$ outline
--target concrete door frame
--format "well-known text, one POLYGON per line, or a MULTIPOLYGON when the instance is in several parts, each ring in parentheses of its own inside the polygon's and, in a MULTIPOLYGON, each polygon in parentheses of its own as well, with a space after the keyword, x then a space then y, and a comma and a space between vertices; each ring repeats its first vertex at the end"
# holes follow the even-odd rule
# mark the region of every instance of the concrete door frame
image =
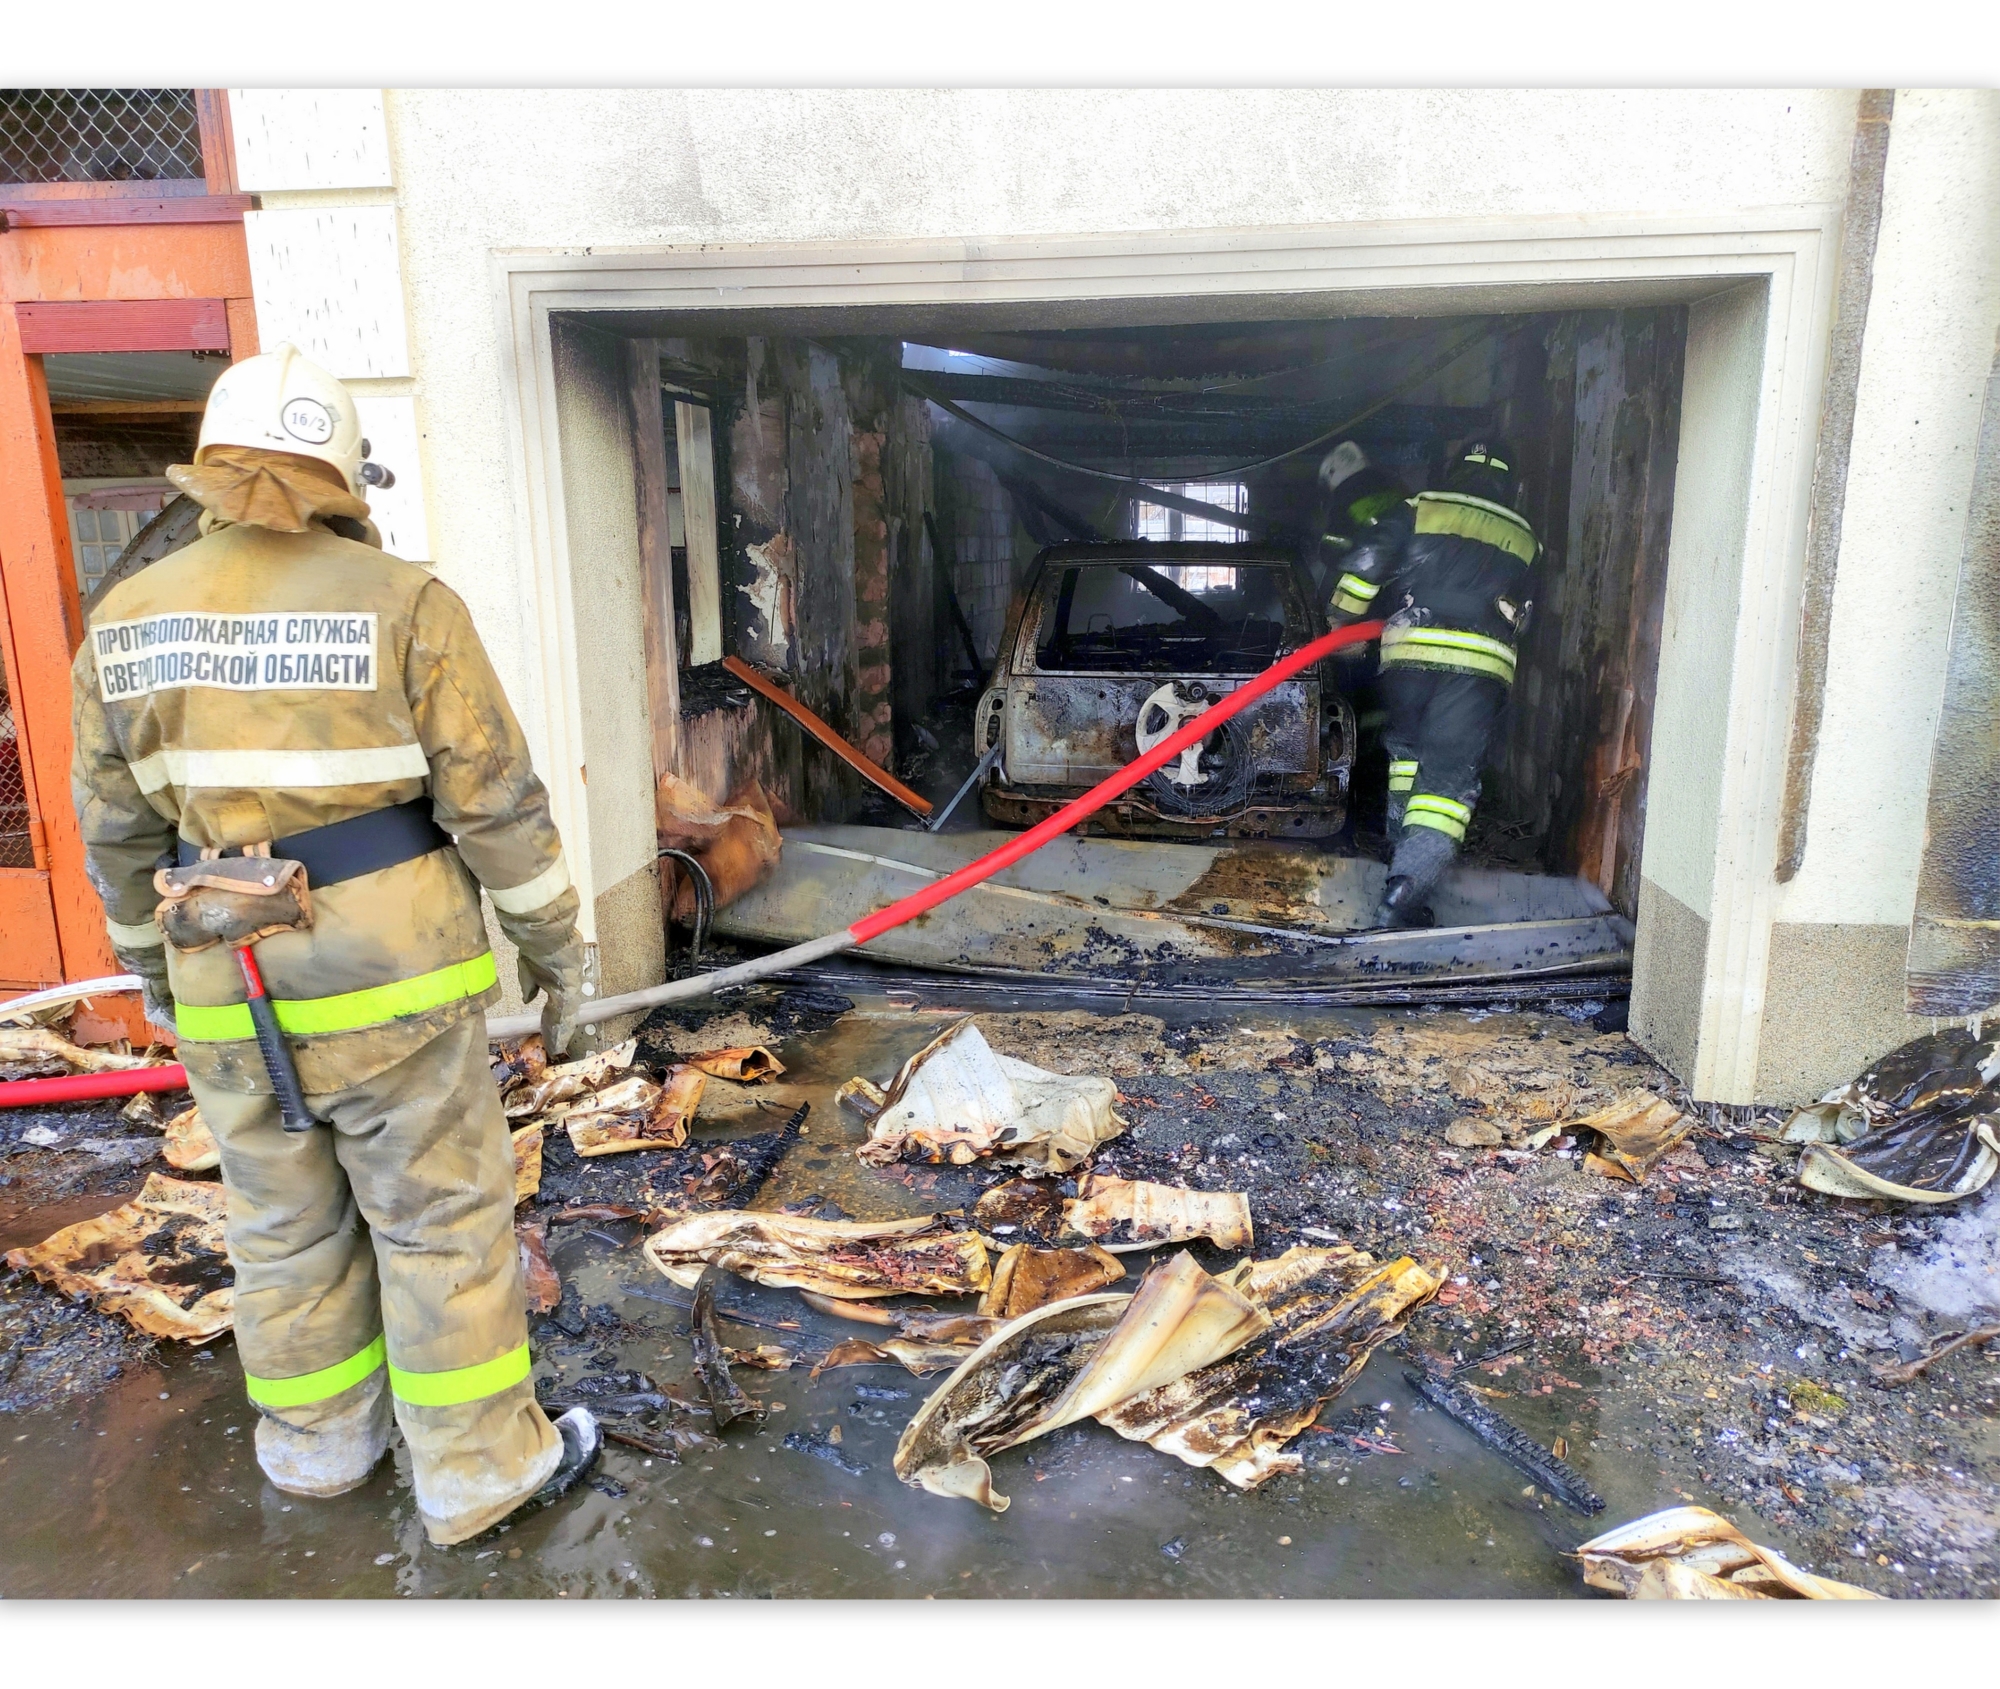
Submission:
MULTIPOLYGON (((1809 204, 1709 216, 1504 218, 1026 239, 495 251, 491 260, 502 341, 502 392, 514 450, 539 636, 549 785, 590 923, 594 897, 651 865, 632 839, 594 840, 583 774, 590 757, 574 591, 571 491, 588 494, 589 467, 564 459, 551 319, 559 313, 701 312, 705 330, 735 312, 859 307, 1112 308, 1151 302, 1150 321, 1175 300, 1242 304, 1245 314, 1432 315, 1686 301, 1690 309, 1685 393, 1642 876, 1658 916, 1642 910, 1634 985, 1633 1030, 1708 1100, 1752 1100, 1774 907, 1777 800, 1793 702, 1796 622, 1819 404, 1830 328, 1839 207, 1809 204)), ((651 785, 650 767, 602 773, 651 785)))

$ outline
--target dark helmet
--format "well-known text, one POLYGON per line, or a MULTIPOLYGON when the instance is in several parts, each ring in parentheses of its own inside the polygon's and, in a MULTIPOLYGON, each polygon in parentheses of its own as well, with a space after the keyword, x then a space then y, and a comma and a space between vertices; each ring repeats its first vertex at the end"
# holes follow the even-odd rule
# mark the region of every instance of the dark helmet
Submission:
POLYGON ((1497 439, 1470 443, 1454 459, 1445 477, 1445 489, 1512 506, 1517 483, 1514 454, 1509 446, 1497 439))

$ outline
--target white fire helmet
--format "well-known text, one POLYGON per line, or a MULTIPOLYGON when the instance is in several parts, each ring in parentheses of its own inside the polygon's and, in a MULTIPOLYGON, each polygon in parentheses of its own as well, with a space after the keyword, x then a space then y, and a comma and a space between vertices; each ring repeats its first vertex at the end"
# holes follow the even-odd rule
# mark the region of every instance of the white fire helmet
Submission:
POLYGON ((340 381, 286 342, 274 349, 234 363, 222 374, 211 390, 200 429, 195 461, 199 466, 210 447, 235 446, 285 452, 322 461, 337 469, 350 492, 365 497, 363 462, 367 450, 354 400, 340 381))
POLYGON ((1326 454, 1320 464, 1318 473, 1321 483, 1330 494, 1343 483, 1368 465, 1366 454, 1358 444, 1350 440, 1341 442, 1326 454))

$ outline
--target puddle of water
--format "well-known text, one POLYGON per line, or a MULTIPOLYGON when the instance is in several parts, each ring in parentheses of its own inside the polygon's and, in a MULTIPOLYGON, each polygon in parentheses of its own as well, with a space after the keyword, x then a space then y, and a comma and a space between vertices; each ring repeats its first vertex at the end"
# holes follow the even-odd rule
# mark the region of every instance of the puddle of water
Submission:
MULTIPOLYGON (((890 1468, 897 1436, 929 1387, 891 1367, 738 1376, 773 1412, 678 1465, 609 1444, 598 1474, 619 1496, 586 1489, 475 1543, 437 1550, 423 1540, 399 1455, 360 1490, 326 1502, 282 1496, 261 1479, 250 1446, 252 1420, 226 1346, 207 1364, 185 1357, 72 1415, 24 1415, 0 1429, 0 1487, 8 1494, 9 1528, 0 1549, 0 1589, 8 1596, 314 1595, 995 1596, 1562 1596, 1583 1593, 1563 1552, 1590 1532, 1585 1522, 1522 1497, 1516 1477, 1443 1415, 1417 1409, 1393 1356, 1379 1355, 1340 1404, 1391 1402, 1380 1419, 1404 1454, 1357 1457, 1321 1453, 1336 1437, 1306 1433, 1308 1472, 1247 1494, 1094 1425, 1073 1427, 995 1458, 996 1479, 1013 1504, 1003 1516, 902 1486, 890 1468), (839 1425, 854 1475, 782 1445, 787 1431, 826 1432, 839 1425), (858 1390, 907 1389, 908 1400, 873 1400, 858 1390)), ((694 1395, 687 1339, 617 1345, 619 1362, 694 1395)), ((783 1294, 735 1286, 731 1303, 772 1319, 799 1315, 815 1345, 853 1327, 819 1320, 783 1294)), ((580 1275, 593 1301, 632 1271, 593 1261, 580 1275)), ((624 1311, 673 1323, 673 1311, 630 1297, 624 1311)))
MULTIPOLYGON (((1526 1479, 1406 1388, 1397 1356, 1382 1352, 1325 1417, 1363 1405, 1402 1454, 1357 1454, 1343 1437, 1310 1432, 1300 1438, 1308 1469, 1248 1494, 1093 1424, 1070 1428, 995 1458, 996 1481, 1013 1505, 1003 1516, 903 1486, 890 1467, 899 1432, 940 1378, 917 1380, 895 1367, 738 1374, 772 1412, 677 1464, 608 1444, 597 1483, 473 1543, 437 1550, 423 1540, 400 1449, 362 1489, 326 1502, 282 1496, 261 1478, 251 1445, 253 1422, 231 1346, 221 1342, 205 1361, 183 1350, 78 1407, 0 1419, 0 1482, 9 1518, 0 1546, 0 1593, 8 1597, 205 1595, 804 1596, 1574 1596, 1586 1593, 1564 1552, 1602 1526, 1522 1494, 1526 1479), (788 1431, 824 1435, 837 1426, 854 1474, 782 1445, 788 1431)), ((786 1079, 770 1088, 711 1084, 703 1136, 766 1130, 801 1100, 813 1102, 808 1133, 767 1185, 759 1207, 825 1194, 860 1218, 955 1206, 973 1187, 952 1169, 865 1170, 850 1154, 865 1128, 835 1110, 831 1090, 857 1071, 881 1080, 942 1027, 938 1018, 884 1008, 785 1047, 786 1079)), ((652 1271, 635 1246, 617 1248, 583 1227, 557 1233, 555 1261, 589 1306, 607 1308, 626 1324, 576 1340, 537 1341, 540 1368, 557 1380, 602 1370, 601 1356, 697 1400, 681 1290, 652 1271)), ((1658 1476, 1592 1468, 1596 1409, 1523 1400, 1507 1409, 1531 1436, 1568 1435, 1575 1462, 1622 1519, 1657 1506, 1658 1476)), ((725 1342, 781 1342, 811 1356, 868 1328, 813 1313, 791 1294, 733 1281, 723 1305, 798 1331, 725 1325, 725 1342)), ((706 1415, 661 1419, 707 1431, 706 1415)))

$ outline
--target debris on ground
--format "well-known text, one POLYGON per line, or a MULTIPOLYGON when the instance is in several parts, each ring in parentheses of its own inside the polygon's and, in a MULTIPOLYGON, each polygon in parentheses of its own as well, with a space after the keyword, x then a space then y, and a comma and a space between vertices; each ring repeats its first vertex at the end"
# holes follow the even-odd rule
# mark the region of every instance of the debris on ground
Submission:
MULTIPOLYGON (((644 1149, 675 1149, 685 1145, 709 1075, 697 1064, 673 1064, 659 1077, 633 1064, 638 1044, 632 1039, 585 1058, 554 1066, 547 1065, 538 1034, 501 1044, 491 1064, 507 1118, 537 1132, 560 1124, 578 1156, 592 1158, 644 1149)), ((544 1145, 542 1136, 526 1143, 516 1132, 517 1202, 534 1193, 528 1165, 544 1145)), ((751 1049, 716 1052, 724 1066, 761 1068, 769 1053, 751 1049)), ((539 1162, 535 1159, 532 1179, 539 1181, 539 1162)))
POLYGON ((846 1454, 841 1446, 842 1440, 841 1429, 837 1424, 824 1433, 801 1431, 788 1432, 781 1440, 782 1446, 823 1461, 850 1475, 860 1475, 871 1469, 868 1463, 856 1461, 846 1454))
POLYGON ((1798 1175, 1808 1188, 1838 1197, 1929 1203, 1952 1202, 1982 1190, 2000 1166, 2000 1042, 1953 1026, 1905 1044, 1813 1106, 1795 1112, 1785 1125, 1784 1140, 1805 1144, 1798 1175))
POLYGON ((231 1328, 234 1278, 224 1240, 225 1194, 220 1184, 183 1181, 150 1174, 138 1198, 108 1213, 62 1229, 41 1244, 7 1252, 8 1267, 30 1273, 64 1293, 89 1299, 105 1312, 121 1316, 147 1335, 193 1342, 212 1337, 231 1328))
POLYGON ((59 1075, 66 1073, 98 1073, 133 1070, 163 1064, 161 1058, 125 1053, 111 1049, 82 1047, 51 1026, 0 1026, 0 1076, 11 1080, 59 1075))
POLYGON ((767 1410, 742 1392, 730 1371, 730 1352, 720 1342, 715 1328, 714 1295, 721 1273, 711 1266, 698 1275, 690 1323, 697 1374, 709 1403, 717 1432, 722 1432, 738 1418, 763 1419, 767 1410))
POLYGON ((767 1082, 783 1075, 786 1069, 769 1050, 758 1045, 710 1051, 685 1058, 686 1065, 712 1077, 748 1084, 767 1082))
POLYGON ((994 1491, 987 1457, 1085 1418, 1095 1417, 1232 1354, 1272 1325, 1271 1315, 1237 1289, 1206 1272, 1184 1251, 1150 1268, 1135 1294, 1080 1297, 1039 1310, 1012 1322, 968 1357, 922 1406, 899 1439, 894 1464, 898 1478, 940 1496, 969 1498, 999 1513, 1009 1500, 994 1491))
POLYGON ((826 1371, 848 1366, 898 1364, 915 1376, 921 1377, 957 1367, 970 1353, 970 1346, 898 1336, 877 1341, 849 1339, 830 1347, 811 1373, 814 1378, 826 1371))
POLYGON ((1127 1277, 1125 1268, 1115 1256, 1092 1244, 1080 1248, 1042 1249, 1023 1242, 1005 1249, 992 1269, 992 1280, 978 1305, 982 1316, 1008 1321, 1057 1301, 1092 1293, 1127 1277))
POLYGON ((1681 1506, 1651 1514, 1593 1538, 1576 1549, 1586 1584, 1635 1599, 1793 1599, 1873 1600, 1882 1598, 1863 1588, 1802 1571, 1775 1551, 1757 1544, 1727 1519, 1701 1506, 1681 1506))
POLYGON ((1089 1239, 1110 1250, 1140 1249, 1206 1237, 1219 1249, 1235 1252, 1252 1247, 1253 1229, 1248 1197, 1242 1192, 1201 1192, 1177 1187, 1087 1173, 1079 1180, 1077 1199, 1064 1207, 1065 1231, 1089 1239))
POLYGON ((1886 1386, 1911 1382, 1938 1361, 1962 1348, 2000 1340, 2000 1324, 1992 1324, 1953 1336, 1940 1342, 1928 1351, 1907 1362, 1878 1366, 1873 1369, 1874 1380, 1886 1386))
POLYGON ((1694 1122, 1672 1104, 1649 1091, 1640 1090, 1621 1097, 1608 1106, 1572 1122, 1574 1127, 1597 1133, 1602 1147, 1585 1158, 1587 1170, 1642 1185, 1653 1166, 1682 1144, 1694 1131, 1694 1122))
POLYGON ((701 1280, 703 1266, 718 1266, 762 1284, 808 1290, 839 1299, 872 1298, 907 1294, 966 1295, 985 1290, 991 1278, 986 1249, 976 1233, 947 1231, 934 1214, 889 1221, 826 1221, 766 1212, 731 1210, 686 1215, 646 1239, 644 1254, 668 1279, 691 1289, 701 1280))
MULTIPOLYGON (((1698 1104, 1587 1000, 1464 1009, 1260 1009, 1148 1015, 1047 1007, 978 1015, 990 1049, 1058 1072, 1111 1075, 1127 1127, 1070 1171, 901 1162, 877 1171, 847 1155, 866 1129, 837 1119, 807 1138, 763 1124, 854 1071, 883 1072, 964 1013, 874 998, 860 1006, 823 984, 771 984, 713 1003, 657 1010, 606 1084, 724 1050, 766 1048, 791 1068, 768 1102, 717 1079, 687 1145, 639 1156, 579 1157, 563 1131, 547 1133, 538 1184, 522 1155, 524 1217, 546 1224, 564 1279, 559 1307, 534 1321, 539 1390, 594 1407, 610 1440, 695 1469, 721 1451, 683 1348, 675 1378, 598 1391, 598 1375, 674 1348, 691 1295, 637 1265, 634 1232, 684 1225, 696 1200, 781 1205, 806 1219, 920 1217, 904 1243, 979 1233, 994 1265, 1011 1247, 1080 1248, 1062 1223, 1084 1177, 1244 1195, 1268 1255, 1307 1242, 1444 1265, 1450 1276, 1403 1333, 1408 1363, 1451 1379, 1604 1491, 1624 1516, 1677 1501, 1709 1504, 1805 1568, 1895 1595, 1992 1595, 1999 1561, 2000 1475, 1989 1437, 1998 1346, 1951 1342, 2000 1319, 2000 1179, 1970 1200, 1941 1207, 1836 1200, 1797 1181, 1803 1144, 1778 1142, 1786 1110, 1698 1104), (1673 1104, 1698 1128, 1648 1168, 1644 1186, 1587 1171, 1583 1153, 1599 1141, 1575 1121, 1640 1087, 1673 1104), (979 1206, 1010 1186, 1031 1197, 1032 1227, 979 1206), (1458 1146, 1447 1129, 1463 1120, 1499 1131, 1458 1146), (1917 1375, 1883 1390, 1876 1366, 1917 1375)), ((714 1310, 725 1335, 796 1346, 794 1371, 771 1375, 773 1413, 841 1395, 869 1405, 847 1439, 876 1469, 853 1489, 888 1481, 888 1450, 861 1452, 860 1424, 892 1441, 912 1408, 1005 1325, 973 1312, 982 1286, 851 1301, 847 1283, 799 1299, 850 1324, 789 1331, 766 1299, 714 1310)), ((130 1200, 184 1095, 159 1105, 105 1100, 0 1115, 0 1244, 33 1242, 67 1219, 130 1200)), ((0 1281, 0 1412, 29 1413, 131 1384, 159 1340, 29 1277, 0 1281)), ((1434 1483, 1418 1449, 1351 1387, 1291 1444, 1305 1470, 1265 1485, 1259 1502, 1307 1517, 1354 1494, 1334 1481, 1434 1483)), ((1103 1434, 1075 1425, 1022 1451, 1037 1477, 1071 1471, 1103 1434)), ((1432 1420, 1469 1488, 1506 1487, 1512 1470, 1432 1420)), ((495 1053, 497 1091, 547 1076, 538 1038, 495 1053)), ((1148 1561, 1170 1536, 1199 1576, 1206 1535, 1169 1523, 1142 1544, 1148 1561)), ((1495 1504, 1534 1515, 1547 1495, 1495 1504)), ((1259 1339, 1215 1365, 1255 1360, 1259 1339)))
POLYGON ((1118 1091, 1109 1078, 1064 1076, 993 1052, 971 1015, 959 1020, 904 1063, 886 1092, 860 1076, 841 1088, 839 1099, 870 1120, 869 1138, 856 1152, 864 1162, 879 1166, 905 1160, 966 1164, 981 1160, 1069 1172, 1099 1145, 1124 1130, 1124 1121, 1112 1110, 1118 1091))
POLYGON ((560 1278, 548 1255, 546 1225, 536 1221, 517 1221, 515 1228, 522 1266, 527 1310, 534 1314, 546 1314, 560 1305, 562 1294, 560 1278))
POLYGON ((1381 1265, 1370 1254, 1342 1245, 1329 1248, 1295 1247, 1268 1261, 1243 1261, 1218 1279, 1238 1291, 1268 1316, 1268 1327, 1236 1353, 1097 1415, 1112 1430, 1198 1467, 1208 1467, 1238 1489, 1253 1489, 1280 1472, 1300 1472, 1303 1461, 1286 1447, 1345 1389, 1380 1345, 1398 1335, 1443 1282, 1441 1274, 1406 1257, 1381 1265))
POLYGON ((922 1307, 888 1307, 878 1302, 841 1300, 802 1290, 801 1299, 815 1311, 864 1324, 894 1329, 896 1335, 867 1340, 853 1339, 834 1344, 815 1367, 813 1375, 842 1366, 898 1364, 918 1377, 956 1367, 971 1351, 1001 1329, 1007 1321, 985 1314, 949 1314, 922 1307))
POLYGON ((1413 1370, 1404 1372, 1405 1380, 1426 1400, 1463 1425, 1564 1505, 1590 1516, 1604 1510, 1605 1503, 1563 1459, 1561 1450, 1545 1449, 1458 1384, 1429 1372, 1413 1370))
POLYGON ((192 1104, 165 1122, 162 1154, 168 1165, 181 1172, 203 1172, 220 1168, 220 1147, 196 1106, 192 1104))
POLYGON ((1087 1173, 1074 1182, 1075 1196, 1065 1196, 1062 1182, 1046 1179, 1013 1179, 988 1188, 973 1206, 973 1219, 997 1240, 1009 1245, 1015 1238, 1049 1247, 1072 1246, 1081 1238, 1115 1253, 1207 1238, 1221 1249, 1236 1252, 1252 1247, 1254 1232, 1247 1195, 1241 1192, 1202 1192, 1179 1186, 1087 1173))
POLYGON ((672 1069, 663 1085, 637 1074, 604 1088, 589 1097, 558 1106, 547 1118, 560 1121, 579 1156, 593 1157, 651 1148, 677 1148, 686 1143, 708 1077, 701 1069, 691 1066, 672 1069))
POLYGON ((544 1127, 538 1122, 510 1132, 510 1143, 515 1183, 515 1201, 517 1206, 535 1196, 540 1190, 544 1141, 544 1127))
POLYGON ((538 1035, 504 1050, 494 1069, 501 1078, 503 1110, 509 1120, 541 1117, 562 1104, 597 1094, 633 1063, 637 1040, 630 1039, 584 1058, 552 1067, 541 1061, 538 1035))

